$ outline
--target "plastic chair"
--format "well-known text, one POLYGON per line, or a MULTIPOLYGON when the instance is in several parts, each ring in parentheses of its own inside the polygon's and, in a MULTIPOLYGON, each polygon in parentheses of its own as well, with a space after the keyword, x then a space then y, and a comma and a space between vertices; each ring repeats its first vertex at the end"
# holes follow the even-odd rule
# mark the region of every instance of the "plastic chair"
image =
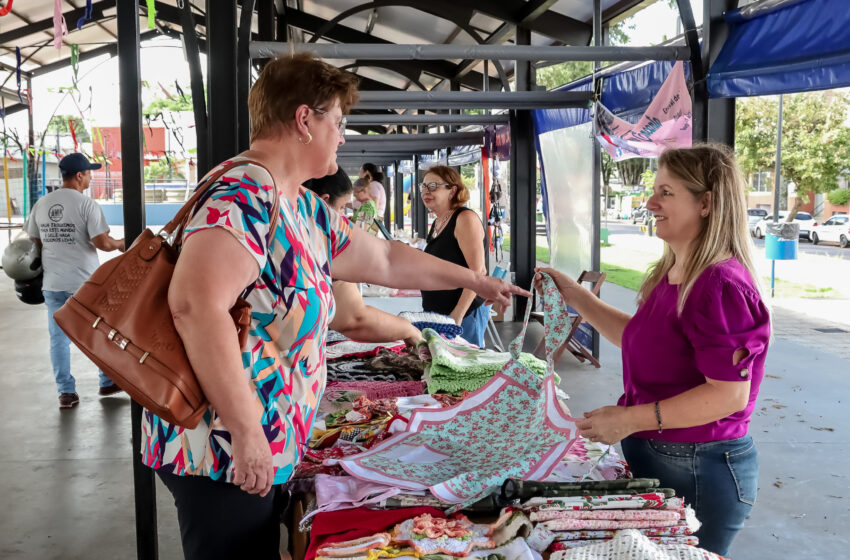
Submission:
MULTIPOLYGON (((600 362, 593 356, 591 351, 574 338, 575 333, 577 332, 583 320, 581 314, 571 314, 570 330, 565 341, 555 352, 553 358, 556 363, 564 351, 569 350, 582 364, 586 359, 597 368, 601 367, 600 362)), ((576 281, 580 284, 587 282, 591 284, 590 290, 597 298, 606 277, 606 273, 593 271, 583 271, 576 281)), ((545 336, 534 350, 533 354, 539 357, 545 349, 545 336)), ((529 319, 543 324, 543 312, 532 312, 529 319)))

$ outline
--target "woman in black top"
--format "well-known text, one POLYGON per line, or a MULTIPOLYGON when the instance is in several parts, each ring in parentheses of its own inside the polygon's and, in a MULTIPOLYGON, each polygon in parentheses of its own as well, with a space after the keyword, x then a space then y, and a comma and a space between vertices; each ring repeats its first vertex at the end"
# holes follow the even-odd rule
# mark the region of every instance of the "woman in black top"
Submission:
MULTIPOLYGON (((425 205, 436 217, 429 231, 425 251, 437 257, 481 273, 486 274, 484 255, 484 229, 481 221, 475 212, 463 206, 471 197, 459 173, 450 167, 437 165, 429 168, 420 187, 420 194, 425 205)), ((484 300, 470 290, 456 289, 457 290, 422 291, 423 310, 449 315, 463 328, 463 337, 472 344, 483 347, 483 336, 489 318, 490 306, 483 305, 484 300)))

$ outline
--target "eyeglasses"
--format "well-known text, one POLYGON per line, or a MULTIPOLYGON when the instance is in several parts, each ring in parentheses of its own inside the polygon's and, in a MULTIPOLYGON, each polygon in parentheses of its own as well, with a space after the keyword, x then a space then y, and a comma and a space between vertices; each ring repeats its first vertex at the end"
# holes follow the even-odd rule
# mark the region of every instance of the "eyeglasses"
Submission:
MULTIPOLYGON (((337 125, 338 131, 341 136, 344 136, 347 124, 347 118, 343 116, 337 125)), ((312 110, 321 115, 325 115, 328 114, 328 111, 318 108, 310 107, 312 110)))
POLYGON ((441 186, 449 186, 450 183, 443 182, 435 182, 425 183, 423 182, 418 185, 421 191, 433 192, 437 190, 441 186))

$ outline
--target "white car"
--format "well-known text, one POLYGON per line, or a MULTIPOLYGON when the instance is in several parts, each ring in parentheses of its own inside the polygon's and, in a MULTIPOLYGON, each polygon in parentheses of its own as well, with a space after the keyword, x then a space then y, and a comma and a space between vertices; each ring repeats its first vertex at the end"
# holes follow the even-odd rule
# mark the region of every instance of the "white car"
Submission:
MULTIPOLYGON (((797 223, 800 225, 799 234, 799 238, 809 239, 811 229, 818 225, 810 214, 806 212, 798 212, 792 223, 797 223)), ((766 217, 756 223, 752 228, 752 232, 757 238, 762 239, 765 235, 767 230, 766 223, 773 223, 773 214, 769 213, 766 217)), ((788 212, 786 211, 778 211, 779 222, 784 222, 788 212)))
POLYGON ((850 246, 850 217, 846 214, 836 214, 831 217, 821 224, 813 228, 811 234, 812 243, 817 244, 821 241, 838 243, 843 248, 850 246))

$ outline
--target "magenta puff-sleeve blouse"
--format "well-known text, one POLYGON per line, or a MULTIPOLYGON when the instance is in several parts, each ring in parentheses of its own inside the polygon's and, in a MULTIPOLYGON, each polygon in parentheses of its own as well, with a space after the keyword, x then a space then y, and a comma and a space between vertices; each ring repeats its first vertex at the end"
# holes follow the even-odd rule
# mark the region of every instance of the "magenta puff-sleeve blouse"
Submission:
POLYGON ((636 437, 679 442, 705 442, 739 438, 747 434, 748 426, 763 376, 770 333, 769 314, 749 273, 737 259, 732 258, 715 264, 706 269, 695 282, 681 315, 677 314, 678 285, 670 285, 666 278, 662 279, 626 326, 622 339, 624 393, 617 403, 622 406, 640 405, 666 399, 705 383, 706 378, 735 382, 750 381, 750 397, 746 408, 723 419, 696 427, 647 431, 632 434, 636 437), (748 354, 737 365, 733 365, 733 354, 743 348, 748 354))

